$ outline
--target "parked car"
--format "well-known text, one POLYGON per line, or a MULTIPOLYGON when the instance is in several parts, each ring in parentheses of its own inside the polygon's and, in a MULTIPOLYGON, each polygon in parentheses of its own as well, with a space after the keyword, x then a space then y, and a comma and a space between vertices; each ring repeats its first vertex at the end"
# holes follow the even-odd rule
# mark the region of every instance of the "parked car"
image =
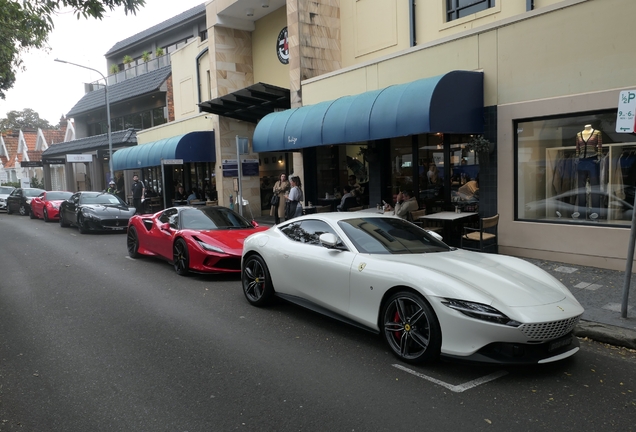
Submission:
POLYGON ((415 363, 433 361, 440 355, 450 358, 493 363, 528 364, 553 362, 573 355, 579 350, 579 342, 572 332, 584 310, 563 284, 541 269, 523 260, 507 256, 475 252, 448 247, 440 237, 398 217, 359 213, 324 213, 302 216, 251 236, 245 241, 242 264, 242 286, 247 301, 254 306, 265 306, 276 296, 315 311, 382 335, 393 353, 404 362, 415 363))
POLYGON ((186 276, 189 272, 208 273, 239 273, 244 239, 250 235, 267 229, 267 227, 259 227, 255 221, 251 222, 229 208, 218 206, 209 206, 199 207, 182 206, 169 208, 152 215, 135 215, 130 219, 127 238, 127 246, 130 257, 137 258, 143 255, 154 256, 164 259, 172 263, 177 274, 186 276))
POLYGON ((39 218, 43 219, 46 222, 59 219, 59 207, 61 202, 69 198, 72 194, 72 192, 60 191, 46 191, 32 199, 30 204, 31 208, 29 214, 32 219, 39 218))
POLYGON ((6 204, 6 199, 15 188, 16 187, 8 186, 0 186, 0 210, 5 210, 7 209, 6 204))
POLYGON ((30 213, 30 201, 44 191, 43 189, 35 188, 17 188, 6 198, 7 208, 7 213, 10 214, 17 212, 24 217, 30 213))
POLYGON ((100 192, 82 191, 73 194, 66 200, 60 204, 59 215, 59 222, 61 227, 65 227, 71 225, 77 226, 81 234, 91 231, 118 231, 125 232, 127 228, 129 220, 135 213, 135 208, 127 205, 122 199, 115 195, 108 193, 100 192))

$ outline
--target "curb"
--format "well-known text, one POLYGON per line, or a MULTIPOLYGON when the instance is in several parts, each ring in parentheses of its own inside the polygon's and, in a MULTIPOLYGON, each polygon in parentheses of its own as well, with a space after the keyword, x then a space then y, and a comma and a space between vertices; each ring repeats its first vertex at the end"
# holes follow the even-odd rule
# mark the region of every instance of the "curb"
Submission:
POLYGON ((585 337, 600 342, 632 349, 636 349, 636 331, 634 330, 624 328, 590 321, 580 320, 574 331, 575 336, 580 337, 585 337))

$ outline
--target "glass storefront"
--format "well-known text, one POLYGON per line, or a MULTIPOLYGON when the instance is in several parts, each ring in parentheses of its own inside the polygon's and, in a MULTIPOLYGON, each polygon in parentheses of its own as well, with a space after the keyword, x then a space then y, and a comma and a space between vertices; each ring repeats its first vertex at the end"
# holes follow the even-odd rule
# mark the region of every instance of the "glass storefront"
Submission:
POLYGON ((600 224, 626 226, 630 225, 632 217, 636 176, 636 135, 616 133, 616 110, 609 111, 553 117, 519 120, 515 122, 516 138, 516 220, 535 220, 544 222, 586 224, 600 224))
POLYGON ((275 184, 279 179, 281 174, 288 175, 292 173, 287 172, 288 163, 287 162, 287 153, 272 152, 260 153, 259 156, 260 195, 261 201, 261 210, 266 210, 270 208, 270 204, 273 193, 273 188, 275 184))

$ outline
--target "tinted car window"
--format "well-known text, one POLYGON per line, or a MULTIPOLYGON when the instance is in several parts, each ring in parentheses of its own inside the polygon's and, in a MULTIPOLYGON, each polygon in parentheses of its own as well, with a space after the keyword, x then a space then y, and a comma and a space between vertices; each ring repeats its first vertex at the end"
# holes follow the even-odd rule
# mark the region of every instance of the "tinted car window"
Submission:
POLYGON ((360 252, 374 254, 414 254, 446 251, 450 250, 449 246, 429 235, 426 231, 406 221, 396 218, 353 218, 337 222, 360 252))
POLYGON ((178 216, 178 210, 174 208, 171 208, 166 210, 159 216, 158 220, 162 223, 169 223, 171 227, 175 229, 177 228, 178 216))
POLYGON ((29 197, 36 197, 41 193, 45 191, 41 189, 24 189, 24 196, 29 197))
POLYGON ((295 241, 317 245, 320 244, 319 239, 320 235, 326 233, 330 233, 337 235, 333 229, 325 222, 317 220, 310 219, 292 223, 284 226, 281 230, 286 236, 295 241))
POLYGON ((48 192, 46 195, 46 199, 50 201, 59 200, 64 200, 68 199, 71 195, 71 193, 69 192, 61 192, 56 191, 52 192, 48 192))
POLYGON ((106 193, 101 193, 97 194, 82 194, 80 198, 80 204, 90 204, 119 205, 125 203, 117 196, 112 194, 106 193))
POLYGON ((0 187, 0 194, 10 194, 14 189, 13 187, 0 187))

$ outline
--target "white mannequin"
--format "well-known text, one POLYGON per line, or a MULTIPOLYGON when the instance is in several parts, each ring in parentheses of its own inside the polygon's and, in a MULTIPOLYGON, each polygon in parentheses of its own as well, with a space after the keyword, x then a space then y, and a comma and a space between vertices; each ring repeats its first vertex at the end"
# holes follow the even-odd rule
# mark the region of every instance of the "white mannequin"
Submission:
POLYGON ((587 141, 592 134, 594 130, 590 124, 588 124, 584 126, 584 129, 585 130, 581 131, 581 135, 584 140, 587 141))

